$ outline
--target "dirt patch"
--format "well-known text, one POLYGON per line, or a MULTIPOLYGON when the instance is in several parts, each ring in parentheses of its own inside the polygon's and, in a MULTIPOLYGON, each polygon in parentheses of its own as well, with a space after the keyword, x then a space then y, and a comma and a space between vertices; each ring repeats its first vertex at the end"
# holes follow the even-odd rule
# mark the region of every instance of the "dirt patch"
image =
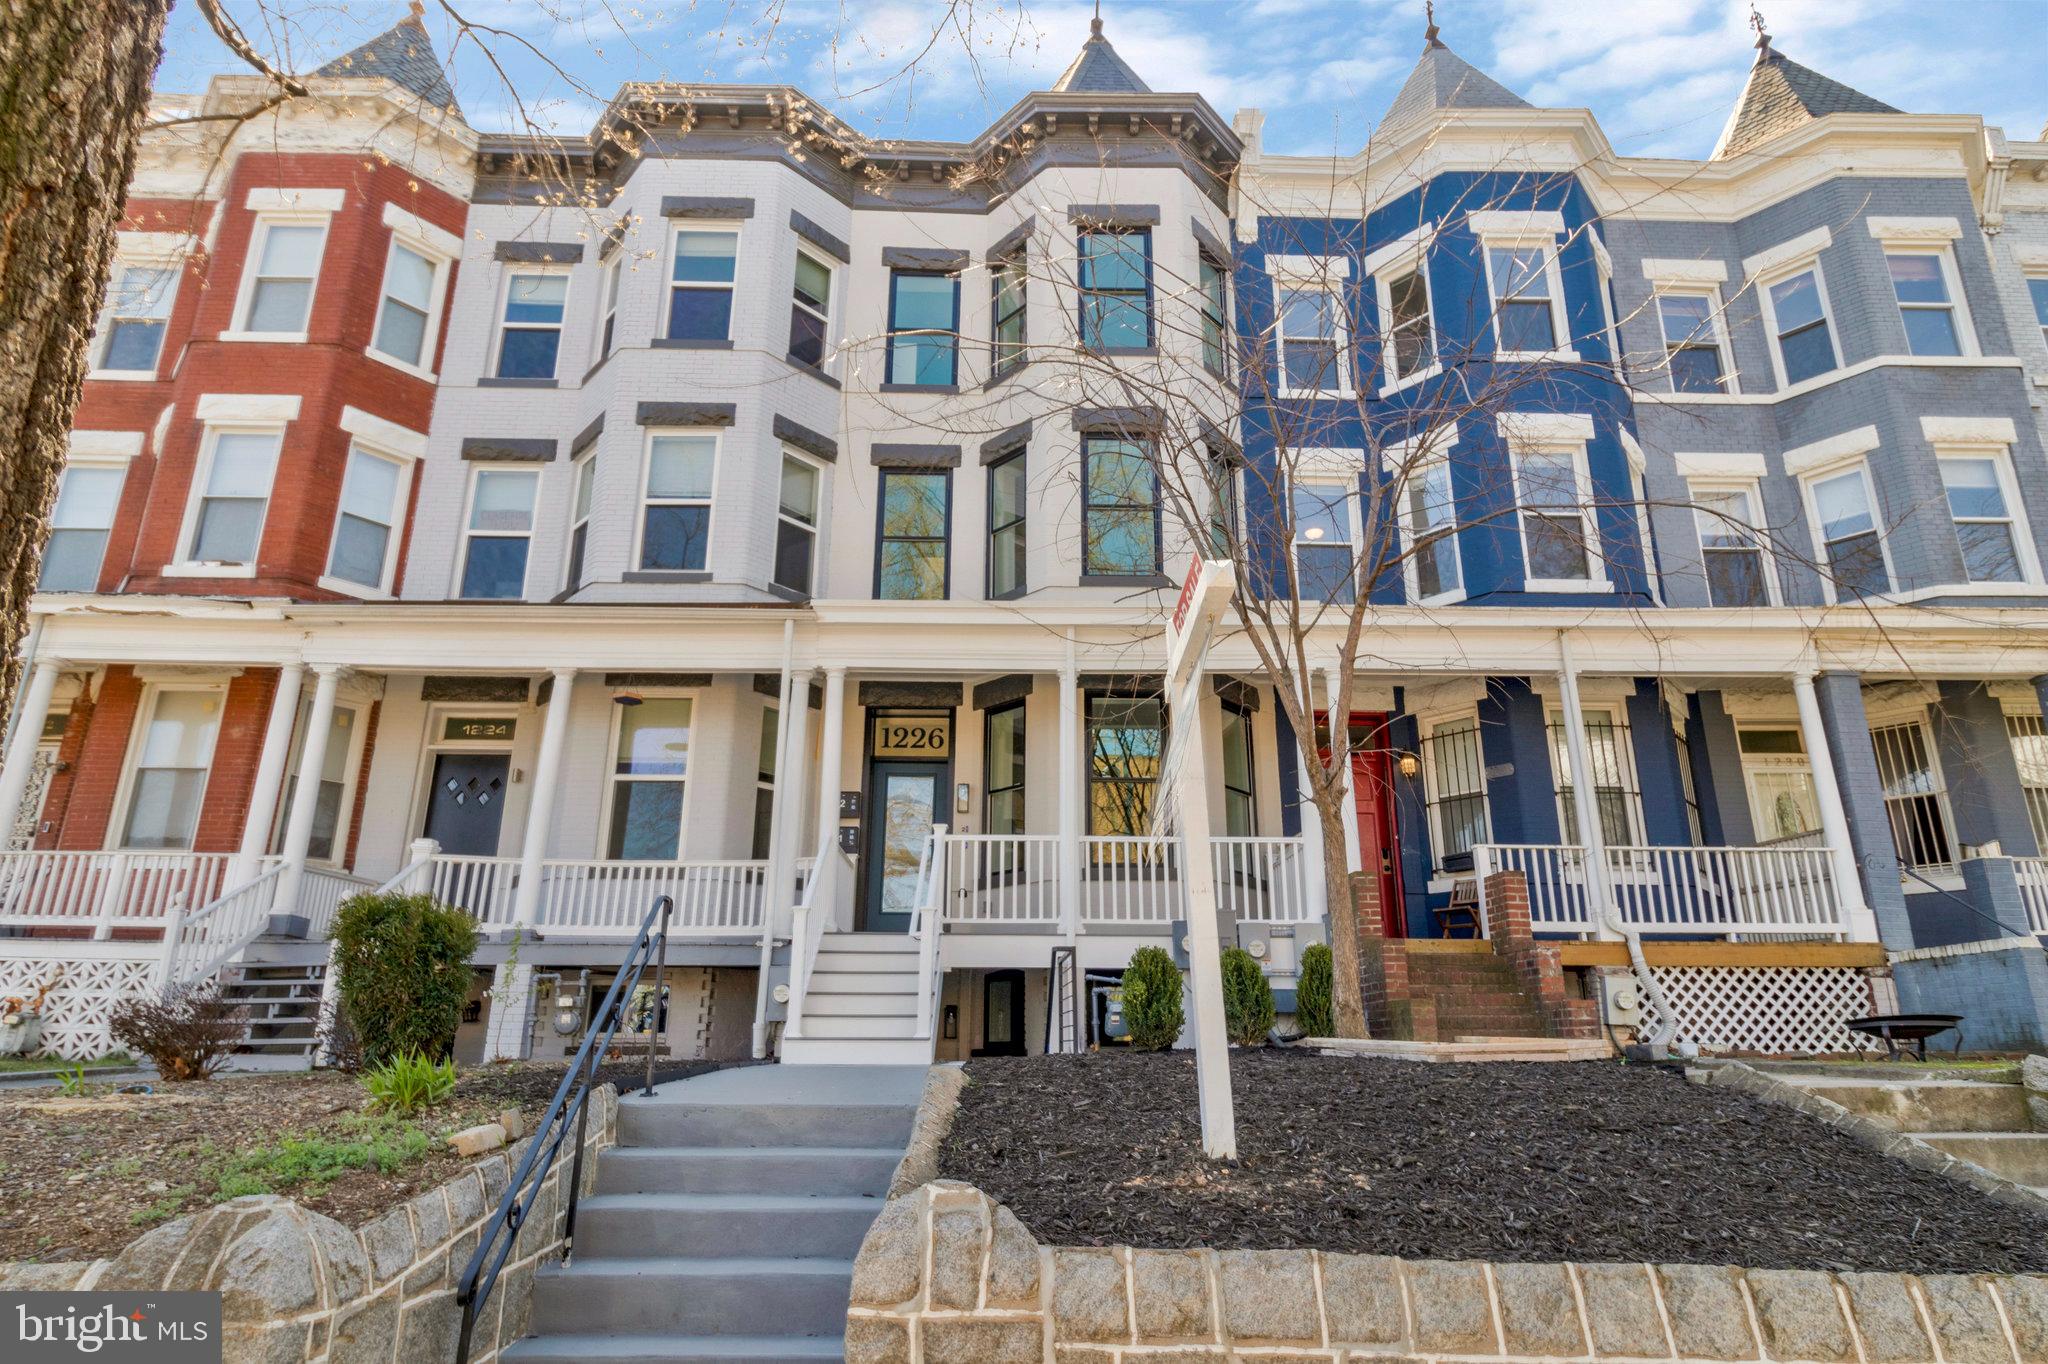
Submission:
MULTIPOLYGON (((493 1065, 464 1072, 450 1101, 412 1120, 380 1119, 367 1109, 365 1091, 356 1077, 327 1072, 221 1076, 180 1086, 156 1082, 151 1096, 110 1094, 106 1084, 84 1099, 58 1098, 53 1087, 0 1094, 0 1261, 82 1259, 114 1254, 146 1229, 225 1196, 268 1188, 352 1227, 370 1221, 397 1203, 451 1178, 469 1162, 449 1154, 441 1138, 517 1106, 531 1128, 545 1112, 566 1067, 560 1062, 493 1065)), ((637 1086, 645 1073, 639 1066, 620 1063, 603 1067, 599 1079, 637 1086)), ((657 1066, 657 1083, 716 1068, 710 1062, 657 1066)))
POLYGON ((1232 1055, 1240 1160, 1223 1166, 1202 1159, 1192 1057, 1123 1053, 970 1061, 957 1118, 939 1153, 940 1175, 973 1183, 1007 1205, 1044 1241, 1055 1244, 1318 1249, 1436 1259, 1647 1261, 1836 1270, 2048 1272, 2048 1220, 1993 1201, 1960 1184, 1888 1159, 1797 1113, 1658 1069, 1605 1063, 1436 1065, 1263 1050, 1232 1055))

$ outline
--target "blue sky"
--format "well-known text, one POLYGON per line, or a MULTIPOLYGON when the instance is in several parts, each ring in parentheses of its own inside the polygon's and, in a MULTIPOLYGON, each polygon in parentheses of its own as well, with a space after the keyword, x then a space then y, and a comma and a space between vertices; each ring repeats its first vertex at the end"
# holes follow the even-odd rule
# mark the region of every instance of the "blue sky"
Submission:
MULTIPOLYGON (((466 19, 501 29, 485 53, 472 41, 455 44, 456 28, 437 0, 428 0, 427 24, 445 61, 453 44, 456 94, 475 126, 516 131, 527 118, 565 132, 584 132, 623 80, 791 82, 871 135, 966 139, 1026 92, 1050 84, 1086 39, 1091 6, 1078 0, 756 0, 452 0, 466 19)), ((1727 116, 1752 56, 1746 0, 1440 0, 1437 17, 1451 48, 1539 106, 1589 106, 1623 154, 1706 156, 1727 116)), ((1357 148, 1421 51, 1423 0, 1105 0, 1106 35, 1154 90, 1198 90, 1227 118, 1241 105, 1266 109, 1269 150, 1310 153, 1357 148)), ((2048 0, 1759 0, 1780 52, 1910 112, 1979 113, 2015 138, 2037 138, 2048 115, 2040 74, 2048 46, 2048 0)), ((398 0, 228 0, 255 40, 294 69, 310 69, 404 16, 398 0)), ((237 64, 186 0, 174 10, 159 89, 193 90, 237 64)))

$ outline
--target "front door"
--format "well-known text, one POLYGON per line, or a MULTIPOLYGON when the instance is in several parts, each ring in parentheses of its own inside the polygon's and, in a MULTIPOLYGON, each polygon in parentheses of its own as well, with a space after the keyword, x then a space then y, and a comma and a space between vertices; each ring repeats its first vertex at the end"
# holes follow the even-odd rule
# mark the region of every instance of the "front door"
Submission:
POLYGON ((436 755, 423 836, 436 840, 445 854, 496 856, 509 775, 509 753, 457 753, 453 752, 436 755))
POLYGON ((982 1045, 973 1052, 978 1056, 1021 1056, 1025 1054, 1024 1035, 1024 974, 1019 969, 1002 969, 986 973, 983 985, 982 1045))
POLYGON ((925 845, 943 805, 947 768, 943 763, 875 759, 870 764, 867 833, 862 859, 866 872, 860 924, 861 932, 909 932, 925 845))
POLYGON ((1353 750, 1351 774, 1362 870, 1380 877, 1380 898, 1384 935, 1392 939, 1405 936, 1405 913, 1401 900, 1394 818, 1394 804, 1387 753, 1384 748, 1353 750))

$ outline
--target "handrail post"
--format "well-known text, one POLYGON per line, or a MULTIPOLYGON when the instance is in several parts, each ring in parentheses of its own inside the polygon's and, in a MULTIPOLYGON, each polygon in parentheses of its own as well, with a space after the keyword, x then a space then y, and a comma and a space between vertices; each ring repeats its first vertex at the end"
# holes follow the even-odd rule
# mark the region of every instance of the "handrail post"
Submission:
POLYGON ((110 939, 113 926, 126 895, 130 866, 130 856, 124 852, 112 853, 106 880, 102 886, 93 934, 94 941, 104 941, 110 939))
POLYGON ((643 1094, 647 1097, 653 1097, 656 1040, 664 1020, 663 993, 665 986, 665 953, 673 902, 672 897, 664 896, 660 903, 660 924, 657 945, 657 968, 650 1021, 643 1094))
POLYGON ((187 906, 187 891, 181 890, 173 893, 168 904, 164 926, 163 948, 158 962, 157 983, 160 991, 168 989, 176 983, 177 958, 180 950, 179 940, 187 906))

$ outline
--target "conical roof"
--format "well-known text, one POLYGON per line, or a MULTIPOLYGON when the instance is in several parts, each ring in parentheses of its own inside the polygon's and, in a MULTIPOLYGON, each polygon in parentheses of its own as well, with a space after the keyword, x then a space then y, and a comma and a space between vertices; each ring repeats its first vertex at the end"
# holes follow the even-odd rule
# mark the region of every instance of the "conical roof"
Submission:
POLYGON ((1117 94, 1150 94, 1149 87, 1119 55, 1103 34, 1103 21, 1097 16, 1091 22, 1091 35, 1080 52, 1050 89, 1054 92, 1117 94))
POLYGON ((461 114, 446 72, 436 57, 430 36, 416 12, 383 33, 318 68, 313 75, 329 77, 384 77, 419 96, 425 103, 461 114))
POLYGON ((1423 54, 1381 120, 1381 128, 1392 128, 1421 121, 1437 111, 1454 108, 1530 108, 1527 101, 1459 57, 1438 39, 1436 27, 1432 22, 1423 54))
POLYGON ((1713 159, 1723 159, 1754 148, 1813 119, 1835 113, 1900 113, 1897 109, 1827 77, 1776 52, 1766 36, 1760 40, 1758 54, 1732 116, 1714 152, 1713 159))

